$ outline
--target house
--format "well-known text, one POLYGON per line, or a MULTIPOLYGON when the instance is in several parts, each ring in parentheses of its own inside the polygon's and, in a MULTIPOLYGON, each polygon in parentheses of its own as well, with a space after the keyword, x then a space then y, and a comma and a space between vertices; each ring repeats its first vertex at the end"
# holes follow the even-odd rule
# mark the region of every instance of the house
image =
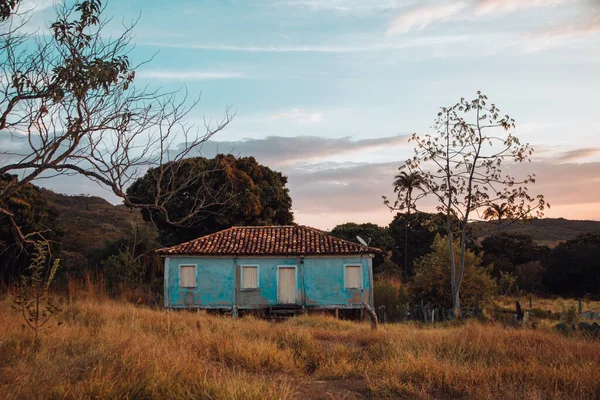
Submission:
POLYGON ((175 246, 158 249, 157 253, 164 257, 164 292, 165 308, 192 308, 230 310, 234 316, 241 310, 260 310, 267 312, 288 310, 335 309, 345 313, 361 312, 365 304, 373 305, 373 286, 372 257, 381 250, 337 238, 316 229, 304 226, 237 226, 175 246))

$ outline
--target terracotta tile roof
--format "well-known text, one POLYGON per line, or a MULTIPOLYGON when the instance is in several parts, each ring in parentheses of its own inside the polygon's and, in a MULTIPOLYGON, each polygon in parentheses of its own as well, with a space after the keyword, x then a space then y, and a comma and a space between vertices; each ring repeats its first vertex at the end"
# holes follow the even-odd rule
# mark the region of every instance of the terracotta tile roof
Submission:
POLYGON ((285 255, 350 255, 374 253, 378 253, 382 251, 372 247, 366 247, 356 243, 334 237, 314 228, 303 226, 237 226, 187 242, 175 246, 162 248, 155 251, 159 254, 164 256, 175 255, 203 255, 224 256, 229 255, 258 256, 285 255))

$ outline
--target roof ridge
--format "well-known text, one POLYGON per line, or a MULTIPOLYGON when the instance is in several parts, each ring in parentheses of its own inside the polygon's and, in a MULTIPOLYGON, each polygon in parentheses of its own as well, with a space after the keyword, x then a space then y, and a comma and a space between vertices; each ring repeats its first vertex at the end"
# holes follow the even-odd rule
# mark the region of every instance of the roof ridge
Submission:
POLYGON ((163 250, 170 249, 176 247, 178 247, 198 241, 198 240, 210 237, 232 229, 233 227, 229 227, 215 232, 192 239, 188 241, 173 245, 157 249, 158 250, 163 250))
MULTIPOLYGON (((365 252, 374 253, 382 252, 380 249, 333 236, 330 232, 304 225, 261 225, 257 226, 234 226, 175 245, 155 250, 160 254, 183 254, 193 252, 193 249, 205 248, 203 254, 223 254, 230 251, 236 254, 236 243, 241 246, 250 246, 257 251, 263 246, 262 252, 273 252, 271 246, 275 245, 278 249, 275 253, 287 254, 293 252, 305 253, 308 248, 316 246, 315 254, 357 254, 365 252), (288 244, 283 244, 293 237, 297 238, 288 244), (247 232, 238 234, 234 232, 242 230, 247 232), (223 252, 223 246, 227 247, 227 251, 223 252), (290 232, 282 229, 295 229, 290 232), (275 229, 270 233, 266 230, 275 229), (263 242, 268 237, 268 243, 263 242), (286 247, 285 251, 281 246, 286 247), (272 250, 263 250, 267 248, 272 250), (214 236, 215 240, 211 240, 214 236)), ((255 252, 246 250, 240 254, 249 254, 255 252)))

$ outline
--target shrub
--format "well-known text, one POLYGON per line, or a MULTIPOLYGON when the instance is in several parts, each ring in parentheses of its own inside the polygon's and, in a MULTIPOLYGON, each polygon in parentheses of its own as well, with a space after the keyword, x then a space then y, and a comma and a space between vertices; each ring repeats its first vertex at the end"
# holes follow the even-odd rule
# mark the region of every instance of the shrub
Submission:
POLYGON ((404 316, 408 303, 408 297, 400 280, 392 278, 384 278, 380 277, 376 279, 373 290, 376 310, 381 306, 385 306, 387 317, 389 321, 398 321, 404 316))
POLYGON ((534 261, 523 264, 517 265, 516 268, 517 279, 518 285, 521 289, 531 293, 538 293, 543 290, 543 283, 544 267, 540 261, 534 261))

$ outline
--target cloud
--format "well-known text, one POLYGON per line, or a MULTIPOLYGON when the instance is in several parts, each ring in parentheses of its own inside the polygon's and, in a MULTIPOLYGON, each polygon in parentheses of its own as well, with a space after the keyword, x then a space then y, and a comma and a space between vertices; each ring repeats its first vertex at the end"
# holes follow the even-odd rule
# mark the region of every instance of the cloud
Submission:
POLYGON ((260 162, 266 165, 279 167, 301 162, 312 162, 326 159, 332 155, 347 154, 364 151, 377 148, 397 146, 406 146, 408 136, 400 135, 389 137, 354 140, 350 137, 334 138, 327 138, 312 136, 303 136, 291 137, 271 136, 261 139, 247 139, 236 141, 207 141, 202 148, 202 154, 207 157, 211 157, 218 153, 230 153, 242 156, 254 156, 260 162))
POLYGON ((478 0, 475 5, 475 13, 481 15, 496 13, 508 13, 517 11, 521 9, 536 8, 555 6, 570 0, 478 0))
POLYGON ((560 25, 550 29, 536 32, 529 35, 531 37, 545 39, 545 38, 552 39, 559 37, 578 37, 587 36, 600 33, 600 15, 597 15, 585 22, 579 21, 573 23, 560 25))
POLYGON ((377 12, 400 8, 406 5, 407 0, 282 0, 274 3, 275 6, 287 6, 308 8, 313 11, 327 11, 345 13, 351 13, 360 14, 372 12, 377 12))
POLYGON ((575 41, 595 36, 600 35, 600 14, 590 18, 586 21, 575 21, 571 23, 557 26, 550 29, 540 30, 525 35, 526 41, 525 50, 529 52, 536 52, 571 44, 575 41))
POLYGON ((418 48, 445 45, 453 43, 460 43, 472 40, 472 36, 468 35, 445 35, 441 36, 429 36, 414 38, 404 41, 400 43, 388 41, 380 42, 372 42, 356 45, 332 44, 315 44, 283 46, 275 45, 239 45, 184 43, 146 42, 137 44, 146 46, 217 51, 259 53, 351 53, 374 52, 411 48, 418 48))
POLYGON ((386 32, 389 35, 400 34, 408 32, 412 30, 421 30, 435 22, 449 20, 458 14, 466 8, 468 4, 464 0, 447 4, 420 6, 402 14, 393 21, 386 32))
POLYGON ((243 73, 235 72, 198 71, 186 71, 164 70, 143 70, 136 72, 136 77, 148 79, 171 80, 185 80, 189 81, 196 80, 234 79, 237 79, 246 77, 243 73))
POLYGON ((436 22, 442 22, 459 19, 468 19, 476 16, 495 15, 510 13, 525 9, 552 7, 574 0, 470 0, 472 1, 461 0, 424 5, 413 8, 403 13, 394 20, 387 29, 387 35, 403 34, 415 30, 422 30, 436 22))
MULTIPOLYGON (((326 163, 313 166, 309 169, 294 168, 287 172, 290 190, 296 215, 306 219, 297 222, 316 224, 325 229, 331 228, 336 224, 356 220, 355 216, 359 215, 362 220, 388 224, 392 217, 389 211, 382 203, 381 196, 386 195, 393 198, 392 183, 393 177, 397 172, 398 163, 385 163, 358 164, 346 163, 326 163), (326 226, 322 225, 324 216, 329 216, 326 226)), ((531 195, 542 194, 553 207, 545 213, 550 217, 571 217, 570 214, 560 214, 552 211, 555 207, 559 210, 576 209, 572 206, 580 204, 596 204, 595 212, 600 208, 600 184, 600 162, 576 163, 560 163, 550 160, 535 160, 530 164, 507 164, 502 170, 519 178, 529 173, 536 173, 536 183, 528 187, 531 195)), ((427 199, 418 207, 426 211, 433 211, 435 203, 432 199, 427 199)), ((598 218, 598 213, 586 215, 577 214, 577 218, 598 218)))
POLYGON ((271 116, 271 119, 290 119, 295 120, 299 122, 306 122, 313 123, 322 121, 322 113, 308 113, 302 110, 298 109, 294 109, 290 112, 284 112, 271 116))
POLYGON ((19 12, 34 13, 39 12, 52 6, 60 2, 57 0, 24 0, 19 6, 19 12))
POLYGON ((582 149, 577 149, 569 151, 564 152, 558 155, 558 161, 569 162, 575 161, 587 158, 600 153, 600 148, 580 148, 582 149))

